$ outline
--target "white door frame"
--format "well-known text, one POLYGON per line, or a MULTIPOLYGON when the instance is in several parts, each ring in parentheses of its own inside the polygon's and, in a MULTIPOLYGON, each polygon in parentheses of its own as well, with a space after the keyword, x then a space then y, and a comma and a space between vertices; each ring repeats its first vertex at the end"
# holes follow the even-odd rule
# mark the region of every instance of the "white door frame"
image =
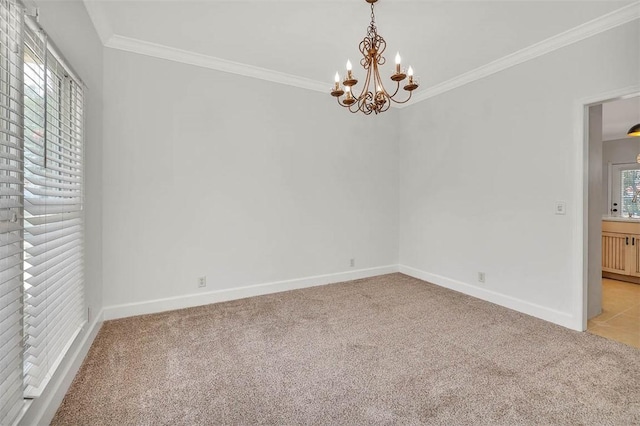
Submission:
POLYGON ((574 274, 573 296, 574 303, 573 312, 574 323, 572 328, 582 331, 587 329, 588 273, 589 260, 588 255, 588 209, 589 193, 588 177, 589 151, 588 147, 589 141, 589 118, 588 107, 609 101, 628 98, 640 95, 640 85, 635 85, 575 101, 574 107, 574 138, 577 153, 576 158, 575 193, 576 205, 574 217, 575 221, 574 236, 573 264, 574 274))

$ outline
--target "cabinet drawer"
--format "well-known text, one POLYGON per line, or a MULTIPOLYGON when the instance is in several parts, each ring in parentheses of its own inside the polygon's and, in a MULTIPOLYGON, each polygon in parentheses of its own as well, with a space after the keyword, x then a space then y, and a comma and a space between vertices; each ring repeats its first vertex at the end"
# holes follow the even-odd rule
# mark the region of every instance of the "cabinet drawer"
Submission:
POLYGON ((627 234, 640 234, 640 222, 629 222, 607 221, 602 221, 602 232, 607 232, 627 234))

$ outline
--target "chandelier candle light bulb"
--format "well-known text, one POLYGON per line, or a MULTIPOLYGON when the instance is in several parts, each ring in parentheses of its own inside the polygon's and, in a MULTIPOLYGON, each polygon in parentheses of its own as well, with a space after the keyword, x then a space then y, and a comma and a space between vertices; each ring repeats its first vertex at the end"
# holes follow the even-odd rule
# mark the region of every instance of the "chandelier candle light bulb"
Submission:
POLYGON ((408 71, 408 75, 409 81, 408 79, 408 84, 404 86, 404 89, 410 91, 415 90, 418 86, 417 82, 415 81, 414 80, 414 75, 413 77, 414 72, 411 66, 410 65, 408 71))
POLYGON ((413 69, 409 66, 409 81, 402 87, 409 95, 403 100, 396 99, 400 86, 400 82, 407 78, 401 67, 401 58, 398 51, 395 57, 395 71, 390 78, 396 85, 395 90, 388 91, 383 85, 379 72, 379 67, 384 65, 386 61, 383 55, 386 48, 386 42, 383 37, 378 34, 375 20, 374 5, 378 0, 365 0, 371 6, 371 21, 365 37, 359 44, 359 50, 363 57, 360 62, 366 73, 363 87, 358 95, 354 94, 352 89, 359 81, 353 77, 351 60, 346 63, 347 74, 343 82, 344 90, 339 87, 339 76, 336 72, 336 83, 331 93, 337 100, 338 104, 346 108, 353 113, 361 112, 368 116, 372 113, 378 114, 387 111, 392 103, 401 104, 408 102, 411 98, 413 91, 418 88, 418 82, 413 77, 413 69), (339 98, 344 95, 344 100, 339 98))
POLYGON ((345 98, 343 102, 345 105, 349 106, 355 103, 356 101, 353 97, 351 93, 350 88, 351 87, 347 86, 345 88, 346 95, 345 98))
POLYGON ((335 77, 335 84, 333 89, 331 93, 332 95, 337 97, 341 96, 345 93, 344 92, 340 87, 340 77, 338 73, 339 72, 336 72, 335 77))
POLYGON ((353 78, 352 71, 352 65, 350 61, 351 60, 348 60, 346 66, 347 71, 347 75, 344 81, 343 82, 344 86, 347 87, 353 86, 357 84, 358 80, 353 78))

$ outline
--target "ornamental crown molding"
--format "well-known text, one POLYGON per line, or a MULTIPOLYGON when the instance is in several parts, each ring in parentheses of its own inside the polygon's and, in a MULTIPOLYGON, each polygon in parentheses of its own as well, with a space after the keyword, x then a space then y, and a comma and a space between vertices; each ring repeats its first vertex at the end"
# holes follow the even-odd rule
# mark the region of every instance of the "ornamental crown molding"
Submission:
MULTIPOLYGON (((269 69, 263 68, 189 51, 115 34, 112 30, 100 3, 89 0, 82 0, 98 34, 105 47, 211 69, 310 90, 326 93, 330 83, 310 79, 269 69)), ((635 20, 640 19, 640 0, 527 47, 431 87, 426 87, 414 96, 410 103, 394 106, 398 108, 404 108, 457 88, 554 51, 635 20)))
POLYGON ((118 35, 112 35, 105 44, 106 47, 153 57, 182 63, 268 81, 325 93, 330 84, 277 71, 250 65, 189 51, 118 35))
MULTIPOLYGON (((431 87, 426 88, 417 94, 411 104, 425 100, 512 67, 588 38, 640 18, 640 1, 638 1, 592 20, 578 26, 534 44, 482 66, 431 87)), ((401 105, 400 109, 410 105, 401 105)))

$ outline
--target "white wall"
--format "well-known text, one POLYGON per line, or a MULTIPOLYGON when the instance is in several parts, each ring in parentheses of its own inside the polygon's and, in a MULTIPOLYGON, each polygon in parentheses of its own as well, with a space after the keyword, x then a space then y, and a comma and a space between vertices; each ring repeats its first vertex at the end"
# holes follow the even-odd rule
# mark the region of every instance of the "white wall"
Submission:
POLYGON ((580 237, 578 230, 583 206, 578 204, 581 153, 574 137, 576 102, 582 99, 640 83, 640 35, 638 20, 430 99, 400 111, 400 263, 414 269, 404 269, 442 284, 569 326, 578 323, 576 308, 579 254, 573 249, 580 237), (555 200, 567 201, 567 215, 554 214, 555 200), (486 284, 477 283, 477 271, 486 272, 486 284))
POLYGON ((88 326, 83 329, 42 395, 33 401, 21 422, 23 424, 48 423, 60 403, 100 324, 100 313, 103 305, 102 266, 102 128, 103 48, 100 41, 81 1, 47 1, 37 1, 40 12, 40 24, 87 86, 85 96, 85 122, 86 126, 85 145, 85 300, 92 313, 88 326))
MULTIPOLYGON (((603 172, 602 205, 602 214, 610 214, 609 210, 610 208, 608 199, 609 183, 609 164, 632 163, 636 163, 636 158, 640 152, 640 138, 629 137, 622 139, 604 141, 603 145, 602 168, 603 172)), ((618 215, 622 209, 618 207, 618 215)))
POLYGON ((305 277, 398 264, 398 147, 395 110, 375 118, 352 115, 337 106, 329 95, 106 48, 105 53, 105 143, 103 155, 104 205, 104 299, 106 307, 305 277), (207 289, 197 288, 197 277, 207 275, 207 289), (349 259, 356 258, 355 268, 350 268, 349 259))

